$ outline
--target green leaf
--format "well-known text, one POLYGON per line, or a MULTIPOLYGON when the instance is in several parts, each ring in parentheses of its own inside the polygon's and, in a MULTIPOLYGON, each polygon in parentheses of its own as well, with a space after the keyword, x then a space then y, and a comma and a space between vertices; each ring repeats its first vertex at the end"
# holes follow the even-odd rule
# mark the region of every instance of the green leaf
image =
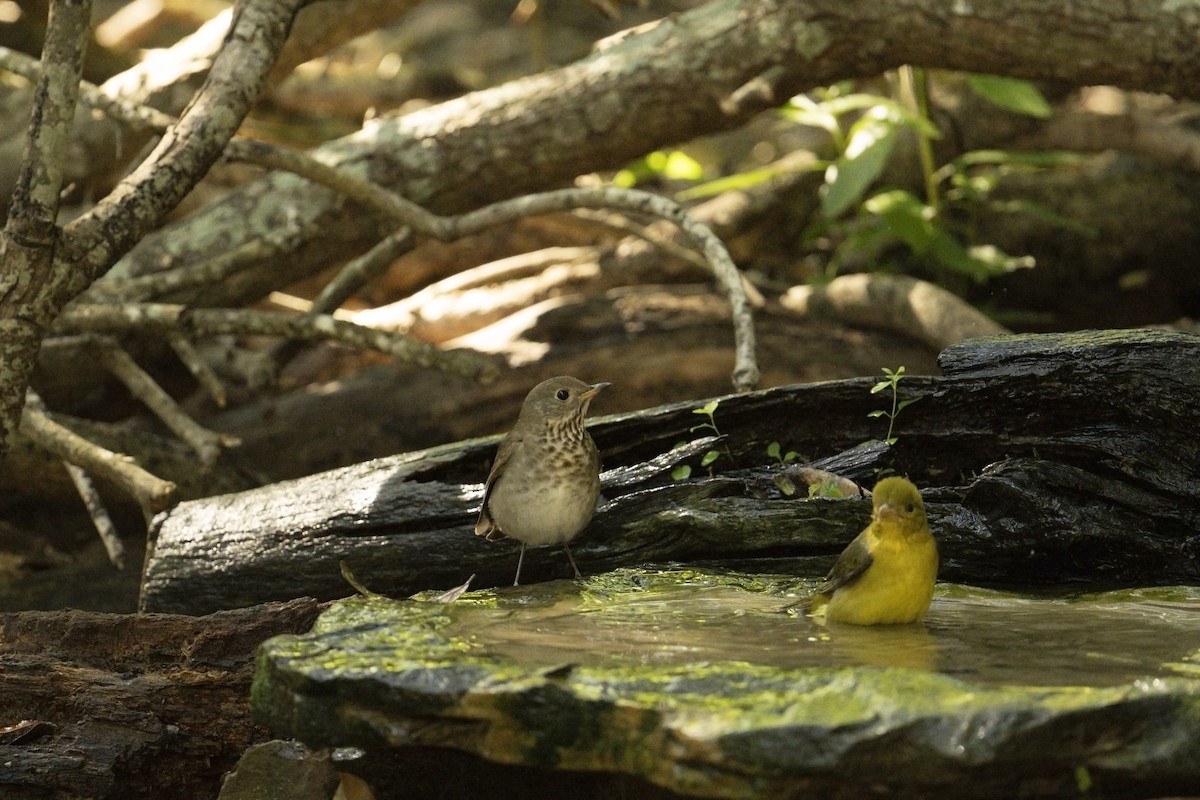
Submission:
POLYGON ((871 418, 877 418, 887 416, 889 412, 882 410, 876 410, 869 412, 867 416, 871 418))
POLYGON ((803 95, 797 95, 780 111, 784 117, 798 124, 822 129, 828 132, 836 143, 840 144, 842 134, 836 114, 830 108, 828 102, 819 103, 803 95))
POLYGON ((898 414, 905 408, 921 399, 922 398, 916 397, 918 398, 911 398, 899 401, 897 405, 896 413, 898 414))
POLYGON ((784 461, 792 461, 800 457, 798 452, 789 450, 784 457, 784 461))
POLYGON ((878 382, 871 388, 870 393, 875 394, 885 390, 892 386, 892 381, 888 380, 883 380, 878 382))
POLYGON ((776 459, 780 458, 781 448, 779 442, 771 442, 768 446, 766 451, 768 456, 776 459))
POLYGON ((1076 767, 1074 772, 1077 788, 1081 794, 1087 794, 1093 786, 1093 782, 1088 769, 1084 764, 1076 767))
POLYGON ((1014 151, 983 149, 969 151, 958 156, 948 167, 958 170, 974 166, 1015 166, 1044 169, 1077 166, 1083 159, 1081 154, 1068 151, 1051 150, 1047 151, 1014 151))
POLYGON ((684 464, 685 465, 680 465, 674 468, 671 473, 672 479, 678 481, 687 479, 690 475, 692 470, 691 466, 684 464))
POLYGON ((897 139, 896 126, 889 121, 865 116, 854 125, 845 151, 826 171, 821 201, 822 213, 829 218, 837 217, 859 202, 868 188, 882 173, 893 150, 897 139))
POLYGON ((905 243, 917 254, 925 253, 932 245, 937 235, 937 228, 934 221, 935 211, 908 191, 896 189, 878 193, 864 202, 863 209, 880 217, 896 237, 905 243))
POLYGON ((748 189, 781 176, 821 171, 828 167, 829 161, 814 160, 794 168, 782 169, 773 167, 751 170, 712 180, 683 190, 675 194, 675 198, 680 201, 685 201, 713 196, 729 191, 748 189))
POLYGON ((625 169, 620 170, 613 178, 614 185, 624 188, 630 188, 651 178, 657 176, 678 180, 698 180, 703 178, 703 167, 694 159, 681 151, 676 150, 670 152, 654 151, 628 165, 625 169))
POLYGON ((866 110, 864 117, 872 117, 878 120, 886 120, 891 126, 902 126, 912 128, 931 138, 941 138, 941 133, 931 122, 915 114, 902 104, 883 96, 864 94, 852 94, 828 100, 821 104, 823 108, 838 117, 855 111, 866 110))
POLYGON ((702 165, 696 160, 682 151, 676 150, 667 154, 661 169, 661 174, 668 179, 696 181, 704 178, 704 171, 702 165))
POLYGON ((693 410, 693 413, 705 415, 711 418, 719 406, 719 400, 712 400, 704 406, 698 409, 693 410))
MULTIPOLYGON (((937 263, 953 271, 967 275, 978 282, 982 282, 991 277, 1011 270, 989 259, 977 256, 966 248, 954 237, 943 231, 939 231, 930 249, 930 254, 937 263)), ((984 253, 989 252, 985 247, 978 251, 984 253)))
POLYGON ((1039 90, 1028 81, 1008 77, 984 74, 966 73, 965 78, 972 90, 996 106, 1020 114, 1041 119, 1050 118, 1052 109, 1039 90))
POLYGON ((827 498, 834 499, 841 498, 843 495, 836 482, 832 478, 818 483, 810 484, 808 494, 809 498, 827 498))
POLYGON ((700 464, 701 467, 707 467, 717 460, 720 455, 719 451, 715 450, 708 450, 702 457, 700 464))

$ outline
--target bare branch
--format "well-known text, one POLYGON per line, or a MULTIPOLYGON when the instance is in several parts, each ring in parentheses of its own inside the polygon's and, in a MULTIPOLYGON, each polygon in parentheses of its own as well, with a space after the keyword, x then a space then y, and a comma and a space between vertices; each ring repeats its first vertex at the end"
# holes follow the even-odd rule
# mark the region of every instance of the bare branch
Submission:
POLYGON ((236 274, 247 266, 287 251, 293 242, 297 231, 285 225, 260 237, 244 241, 235 247, 214 254, 199 261, 186 263, 173 268, 136 277, 98 284, 92 295, 93 301, 120 302, 138 302, 165 295, 184 289, 214 284, 229 276, 236 274))
POLYGON ((54 421, 47 415, 31 391, 21 420, 20 429, 32 442, 66 461, 73 463, 91 473, 111 481, 131 494, 137 501, 147 519, 174 504, 176 489, 174 484, 160 479, 142 469, 129 457, 99 447, 54 421))
POLYGON ((171 396, 146 372, 133 359, 116 341, 108 337, 98 337, 92 341, 93 348, 106 368, 123 383, 133 396, 141 402, 172 431, 191 447, 205 467, 211 467, 220 456, 222 449, 239 444, 236 437, 212 432, 199 425, 179 407, 171 396))
POLYGON ((374 247, 345 266, 333 280, 329 282, 312 302, 310 313, 331 313, 337 309, 359 289, 373 279, 383 274, 394 261, 413 247, 412 232, 407 228, 402 228, 382 240, 374 247))
MULTIPOLYGON (((88 107, 102 112, 109 117, 123 123, 133 130, 148 133, 161 133, 176 121, 174 117, 151 107, 126 101, 111 95, 91 82, 80 80, 78 101, 88 107)), ((21 76, 32 82, 38 81, 42 73, 41 62, 23 53, 0 46, 0 68, 21 76)))
POLYGON ((86 305, 77 303, 64 312, 57 322, 56 331, 66 334, 85 332, 100 333, 121 333, 131 331, 156 331, 167 335, 177 333, 191 337, 226 334, 278 336, 309 340, 335 340, 356 348, 376 350, 417 365, 435 368, 476 380, 485 381, 492 379, 498 368, 496 361, 468 351, 444 351, 430 344, 396 333, 371 329, 324 315, 310 316, 291 313, 249 310, 189 309, 181 305, 163 304, 86 305))
POLYGON ((78 91, 89 26, 91 2, 52 2, 42 59, 43 67, 36 83, 34 104, 36 111, 31 118, 26 147, 4 235, 24 246, 51 249, 57 234, 55 223, 63 179, 63 168, 78 91))
POLYGON ((63 463, 83 502, 112 564, 118 569, 123 569, 125 564, 125 551, 112 520, 107 511, 92 480, 85 470, 69 462, 63 463))
POLYGON ((220 378, 187 338, 179 334, 171 334, 168 339, 173 350, 189 371, 218 407, 224 408, 227 401, 227 393, 224 385, 220 378))

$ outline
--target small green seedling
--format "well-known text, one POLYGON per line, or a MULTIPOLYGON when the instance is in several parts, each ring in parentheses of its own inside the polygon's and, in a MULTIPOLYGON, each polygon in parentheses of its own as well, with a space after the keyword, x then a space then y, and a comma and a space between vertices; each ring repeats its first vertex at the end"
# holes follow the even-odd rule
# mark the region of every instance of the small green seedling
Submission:
MULTIPOLYGON (((717 436, 722 435, 715 422, 715 412, 719 405, 719 400, 712 400, 700 408, 694 409, 691 413, 705 416, 708 420, 690 428, 690 432, 710 431, 717 436)), ((671 473, 673 480, 684 480, 691 476, 692 469, 690 465, 683 464, 674 468, 671 473)), ((720 450, 712 449, 705 452, 701 458, 700 467, 708 467, 718 460, 721 454, 720 450)), ((728 457, 732 460, 732 456, 727 447, 723 449, 728 457)))
POLYGON ((1080 794, 1087 794, 1093 786, 1093 781, 1087 766, 1081 765, 1076 767, 1075 772, 1075 777, 1078 790, 1080 794))
POLYGON ((789 450, 786 454, 782 454, 782 449, 780 443, 776 441, 769 444, 766 451, 769 458, 774 459, 780 467, 789 462, 796 460, 799 456, 798 452, 789 450))
POLYGON ((817 498, 823 498, 838 499, 844 496, 835 478, 829 478, 822 481, 810 484, 808 488, 808 495, 810 499, 817 498))
POLYGON ((885 378, 874 385, 870 390, 873 395, 890 388, 891 394, 891 410, 882 409, 869 412, 868 416, 872 418, 885 417, 889 420, 888 430, 884 441, 889 445, 894 445, 899 438, 892 435, 896 420, 903 409, 921 398, 898 399, 898 386, 905 373, 905 368, 902 364, 894 371, 886 367, 882 368, 885 378))

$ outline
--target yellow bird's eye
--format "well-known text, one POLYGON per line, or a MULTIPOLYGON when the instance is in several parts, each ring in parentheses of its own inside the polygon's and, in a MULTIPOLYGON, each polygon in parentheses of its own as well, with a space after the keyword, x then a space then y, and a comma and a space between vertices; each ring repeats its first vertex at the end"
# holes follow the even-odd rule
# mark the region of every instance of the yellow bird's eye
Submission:
POLYGON ((915 512, 916 507, 914 503, 910 502, 905 505, 905 512, 910 514, 915 512))

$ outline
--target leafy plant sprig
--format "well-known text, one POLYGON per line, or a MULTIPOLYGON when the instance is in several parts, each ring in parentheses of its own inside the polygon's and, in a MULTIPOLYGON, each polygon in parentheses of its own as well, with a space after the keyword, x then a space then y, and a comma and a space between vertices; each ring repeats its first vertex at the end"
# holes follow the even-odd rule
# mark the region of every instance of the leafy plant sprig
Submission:
POLYGON ((828 478, 824 480, 810 484, 808 488, 808 495, 809 499, 821 498, 832 499, 840 499, 844 496, 835 479, 828 478))
MULTIPOLYGON (((700 408, 693 409, 692 413, 706 417, 706 421, 698 424, 688 429, 693 433, 700 431, 710 431, 717 436, 722 435, 715 421, 715 413, 719 405, 719 400, 712 400, 700 408)), ((700 467, 704 468, 713 465, 721 455, 721 451, 716 449, 710 449, 703 454, 700 461, 700 467)), ((690 465, 683 464, 674 468, 671 473, 673 480, 684 480, 691 476, 692 469, 690 465)), ((726 455, 732 460, 732 455, 727 446, 721 445, 726 455)))
MULTIPOLYGON (((996 199, 992 193, 1002 174, 1067 166, 1079 162, 1079 155, 1063 152, 974 151, 938 166, 932 144, 943 135, 931 118, 928 74, 918 67, 904 67, 894 74, 895 97, 854 91, 854 82, 845 82, 792 98, 779 113, 789 120, 826 131, 830 140, 831 158, 811 160, 800 169, 824 171, 825 182, 820 191, 820 212, 802 237, 822 249, 831 247, 825 273, 829 279, 845 271, 861 271, 862 265, 897 266, 915 262, 935 270, 945 282, 961 283, 964 278, 977 282, 1034 265, 1033 256, 1012 256, 994 245, 977 240, 978 219, 984 215, 1023 214, 1095 236, 1095 232, 1033 202, 996 199), (916 138, 923 189, 916 193, 904 188, 880 186, 902 135, 910 134, 916 138)), ((976 95, 1010 112, 1045 119, 1053 110, 1035 86, 1027 81, 999 76, 961 73, 959 79, 947 73, 944 81, 962 80, 976 95)), ((778 172, 765 167, 685 189, 691 199, 773 178, 778 172)), ((664 173, 669 165, 680 175, 686 164, 668 165, 659 153, 664 173)))
POLYGON ((873 395, 890 389, 891 395, 891 410, 881 409, 869 412, 868 416, 872 418, 886 417, 889 421, 887 433, 884 441, 889 445, 894 445, 898 439, 893 433, 896 419, 905 408, 920 399, 919 397, 900 400, 898 396, 898 386, 905 373, 905 367, 902 365, 894 370, 887 368, 882 368, 885 378, 877 383, 869 390, 873 395))

